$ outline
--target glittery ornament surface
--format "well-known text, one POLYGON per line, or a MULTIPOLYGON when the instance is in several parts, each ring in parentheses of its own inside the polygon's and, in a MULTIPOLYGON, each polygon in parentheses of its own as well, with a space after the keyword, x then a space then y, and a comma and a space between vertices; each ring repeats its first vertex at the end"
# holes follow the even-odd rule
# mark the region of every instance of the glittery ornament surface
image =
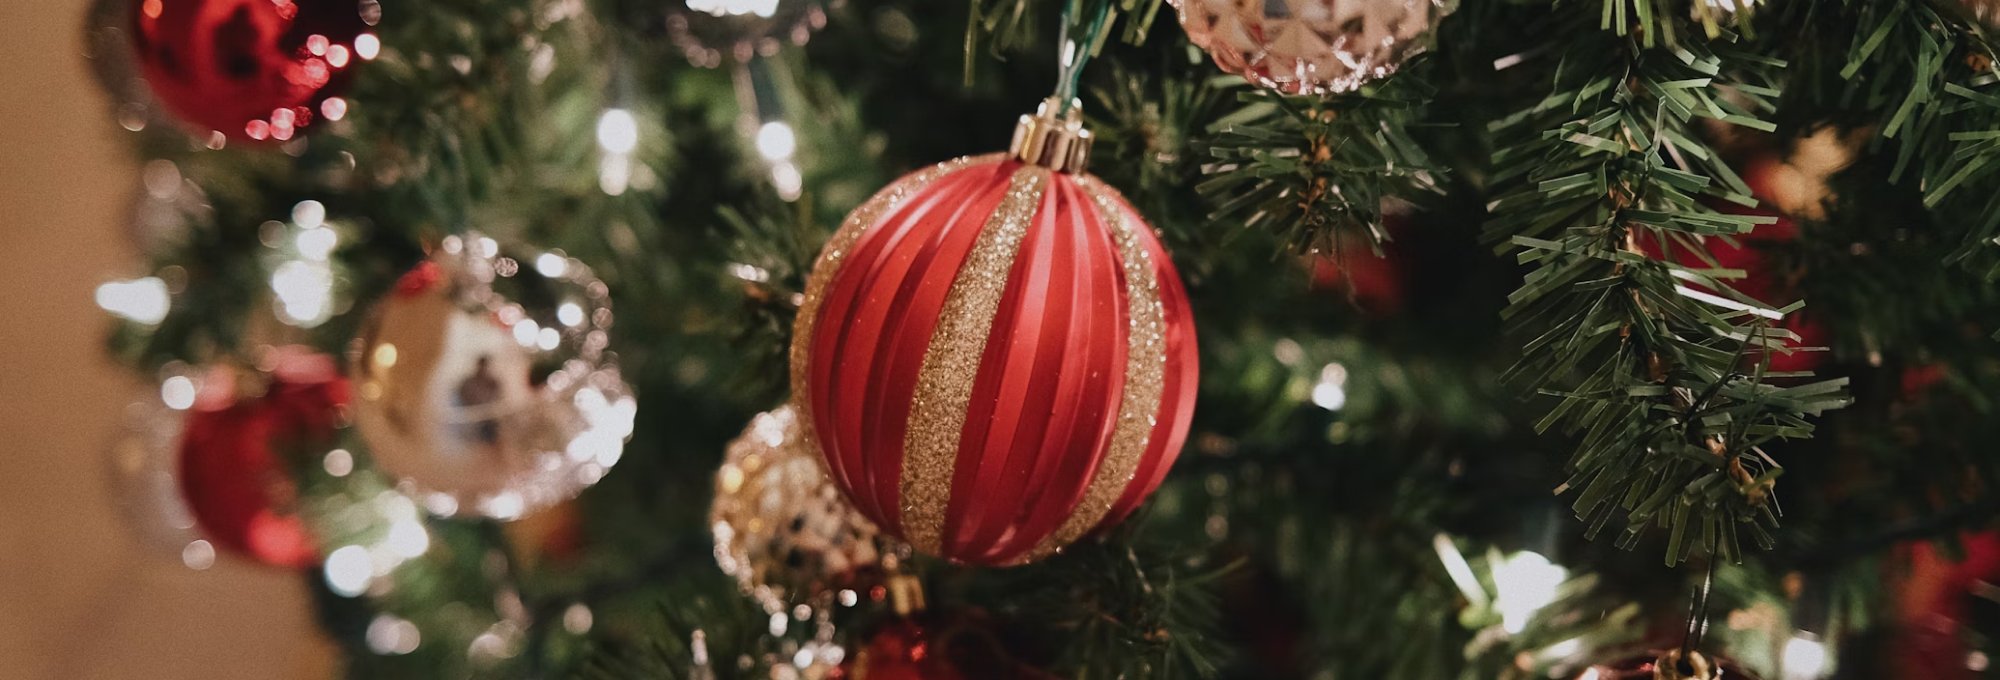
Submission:
POLYGON ((415 268, 377 305, 355 346, 349 366, 356 391, 356 422, 375 462, 416 491, 424 506, 439 515, 470 514, 509 520, 566 499, 598 480, 621 458, 637 406, 607 347, 611 317, 608 289, 581 263, 558 253, 503 248, 492 238, 472 234, 447 238, 428 261, 415 268))
POLYGON ((1224 71, 1240 75, 1259 85, 1292 94, 1346 92, 1393 73, 1405 60, 1425 50, 1433 27, 1453 7, 1453 0, 1173 0, 1191 42, 1209 53, 1224 71))
POLYGON ((793 343, 794 396, 834 481, 877 526, 924 551, 971 564, 1015 564, 1046 555, 1093 530, 1121 520, 1155 488, 1184 440, 1191 412, 1195 369, 1192 317, 1169 258, 1132 207, 1093 179, 996 157, 965 160, 865 203, 826 249, 809 282, 793 343))
POLYGON ((866 579, 895 561, 894 549, 869 520, 857 513, 829 480, 816 454, 804 440, 800 422, 792 407, 787 406, 756 416, 746 430, 729 444, 725 461, 718 471, 710 516, 718 565, 771 613, 789 612, 798 604, 830 605, 834 588, 867 589, 866 579))
POLYGON ((901 517, 906 538, 920 550, 938 553, 963 429, 984 350, 1020 243, 1041 204, 1042 190, 1051 172, 1034 166, 1022 166, 1013 173, 1007 193, 982 230, 945 302, 937 329, 932 334, 920 368, 904 446, 901 483, 901 517))
POLYGON ((677 6, 669 14, 666 21, 669 38, 694 65, 713 68, 727 61, 746 62, 754 58, 772 56, 785 45, 804 45, 813 33, 827 24, 827 13, 823 0, 687 0, 683 3, 670 1, 677 6))
POLYGON ((196 133, 217 131, 231 138, 258 141, 285 141, 316 121, 345 114, 345 101, 328 107, 328 99, 339 92, 355 66, 375 53, 357 46, 357 40, 371 29, 357 0, 135 0, 131 1, 132 49, 146 83, 157 100, 196 133))

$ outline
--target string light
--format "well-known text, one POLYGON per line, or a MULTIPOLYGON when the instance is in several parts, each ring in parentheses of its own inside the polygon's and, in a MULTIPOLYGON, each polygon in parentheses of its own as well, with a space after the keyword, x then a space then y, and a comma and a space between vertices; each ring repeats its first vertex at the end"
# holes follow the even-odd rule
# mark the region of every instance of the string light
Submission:
POLYGON ((278 266, 271 276, 270 285, 276 297, 274 301, 281 320, 291 325, 308 328, 317 326, 331 317, 333 277, 331 269, 326 263, 303 260, 289 260, 278 266))
POLYGON ((1531 551, 1523 551, 1507 557, 1493 567, 1493 575, 1497 593, 1494 604, 1502 616, 1502 629, 1509 634, 1517 634, 1523 631, 1535 614, 1555 601, 1562 583, 1567 579, 1568 573, 1566 569, 1549 561, 1545 556, 1531 551))
POLYGON ((216 553, 214 547, 207 540, 195 540, 190 542, 183 548, 181 557, 184 565, 191 569, 198 571, 205 570, 213 566, 216 559, 216 553))
POLYGON ((1314 404, 1329 411, 1339 411, 1344 407, 1347 397, 1344 386, 1348 374, 1344 366, 1338 363, 1328 363, 1322 369, 1319 382, 1314 387, 1311 398, 1314 404))
POLYGON ((596 130, 597 140, 601 148, 608 153, 618 155, 628 155, 637 149, 639 134, 635 118, 627 109, 613 108, 605 111, 600 116, 596 130))
POLYGON ((377 57, 381 48, 380 38, 373 34, 365 33, 356 37, 354 41, 354 53, 363 60, 371 60, 377 57))
POLYGON ((364 637, 370 650, 380 655, 404 655, 415 651, 421 643, 421 631, 414 623, 391 614, 380 614, 371 620, 364 637))
POLYGON ((161 397, 164 404, 173 410, 185 410, 192 407, 197 393, 196 385, 190 378, 183 376, 172 376, 163 381, 161 387, 161 397))
POLYGON ((341 597, 356 597, 366 591, 374 577, 372 560, 367 549, 356 545, 347 545, 335 550, 327 556, 323 569, 324 578, 330 590, 341 597))
POLYGON ((737 16, 752 15, 762 18, 769 18, 775 15, 779 0, 688 0, 687 5, 689 9, 717 16, 737 16))
POLYGON ((780 120, 763 123, 756 136, 755 145, 759 153, 767 160, 775 162, 787 160, 794 156, 797 146, 796 134, 790 126, 780 120))
POLYGON ((137 279, 105 282, 95 290, 95 302, 99 307, 116 316, 138 323, 150 326, 162 322, 171 308, 169 291, 165 282, 156 276, 137 279))
POLYGON ((1786 642, 1782 654, 1783 680, 1818 680, 1823 677, 1828 667, 1827 651, 1824 644, 1810 633, 1799 632, 1786 642))

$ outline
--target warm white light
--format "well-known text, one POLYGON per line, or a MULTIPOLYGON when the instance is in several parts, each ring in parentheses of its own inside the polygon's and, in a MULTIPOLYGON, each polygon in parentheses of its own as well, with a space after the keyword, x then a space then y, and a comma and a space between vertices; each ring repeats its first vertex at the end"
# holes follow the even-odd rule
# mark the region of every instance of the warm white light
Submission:
POLYGON ((565 630, 573 635, 582 635, 590 631, 594 623, 594 614, 587 605, 580 603, 575 603, 566 608, 562 617, 562 623, 565 630))
POLYGON ((688 0, 687 5, 691 10, 705 12, 716 16, 733 15, 753 15, 763 18, 769 18, 775 15, 779 0, 688 0))
POLYGON ((768 632, 774 637, 780 637, 784 635, 789 625, 789 619, 784 612, 781 612, 771 614, 768 624, 768 632))
POLYGON ((499 493, 489 498, 482 504, 485 513, 495 519, 502 520, 509 520, 517 518, 525 511, 525 501, 519 493, 509 491, 499 493))
POLYGON ((196 397, 197 389, 193 381, 185 376, 174 376, 162 381, 161 394, 163 403, 171 409, 178 410, 185 410, 192 407, 196 397))
POLYGON ((351 474, 354 468, 354 460, 352 454, 344 449, 334 449, 325 455, 322 462, 323 468, 328 475, 337 478, 341 478, 351 474))
POLYGON ((1312 394, 1312 403, 1330 411, 1337 411, 1343 409, 1346 399, 1346 394, 1343 386, 1332 383, 1320 383, 1314 387, 1312 394))
POLYGON ((560 278, 566 275, 569 265, 567 258, 556 253, 542 253, 536 260, 536 269, 542 276, 550 278, 560 278))
POLYGON ((142 182, 150 196, 162 200, 169 200, 175 197, 183 186, 182 177, 177 166, 172 160, 157 159, 146 163, 142 175, 142 182))
POLYGON ((801 196, 802 188, 802 176, 798 167, 789 161, 777 163, 772 169, 772 175, 773 183, 781 199, 788 201, 795 201, 801 196))
POLYGON ((338 244, 338 234, 332 229, 321 226, 300 231, 294 239, 296 248, 302 257, 316 261, 327 261, 338 244))
POLYGON ((536 346, 543 351, 552 351, 556 349, 560 346, 561 338, 560 332, 554 328, 550 327, 544 327, 539 332, 537 338, 536 346))
POLYGON ((1602 676, 1600 669, 1594 666, 1587 669, 1578 676, 1577 680, 1600 680, 1602 676))
POLYGON ((378 56, 381 48, 381 43, 379 38, 373 34, 364 33, 356 37, 354 41, 354 48, 355 54, 364 60, 372 60, 378 56))
POLYGON ((565 302, 558 307, 557 314, 558 321, 567 327, 576 327, 584 321, 584 313, 581 306, 573 302, 565 302))
POLYGON ((1495 607, 1502 614, 1502 627, 1509 634, 1521 633, 1537 612, 1555 601, 1561 584, 1566 580, 1568 573, 1566 569, 1549 561, 1546 557, 1531 551, 1523 551, 1506 558, 1492 569, 1497 592, 1495 607))
POLYGON ((1570 657, 1581 651, 1583 643, 1582 638, 1572 638, 1554 644, 1544 649, 1542 653, 1544 657, 1557 659, 1570 657))
POLYGON ((428 533, 421 521, 414 517, 414 512, 411 516, 397 519, 391 523, 384 545, 401 558, 411 559, 421 556, 427 551, 430 544, 428 533))
POLYGON ((621 196, 631 187, 633 165, 629 156, 622 154, 606 154, 600 159, 599 178, 599 189, 608 196, 621 196))
POLYGON ((95 301, 98 306, 111 314, 145 325, 155 325, 162 321, 170 309, 170 298, 168 288, 162 279, 154 276, 130 280, 105 282, 95 290, 95 301))
POLYGON ((331 314, 334 281, 331 269, 323 262, 311 262, 304 260, 289 260, 273 271, 270 284, 276 298, 275 302, 281 320, 291 325, 307 328, 316 326, 328 319, 331 314))
POLYGON ((344 597, 355 597, 366 591, 374 577, 372 561, 367 549, 354 545, 348 545, 335 550, 327 556, 323 570, 325 579, 330 589, 335 593, 344 597))
POLYGON ((512 325, 512 334, 517 343, 524 347, 532 347, 536 345, 540 329, 539 325, 533 319, 524 319, 512 325))
POLYGON ((784 122, 772 121, 762 125, 756 136, 755 144, 758 151, 765 159, 775 162, 791 159, 796 151, 796 137, 792 128, 784 122))
POLYGON ((338 121, 343 119, 348 109, 348 105, 345 99, 338 97, 331 97, 322 102, 321 107, 322 116, 330 121, 338 121))
POLYGON ((184 546, 181 557, 184 565, 191 569, 199 571, 208 569, 215 563, 216 553, 212 545, 207 540, 195 540, 184 546))
POLYGON ((1344 387, 1348 375, 1344 366, 1338 363, 1328 363, 1322 369, 1319 382, 1314 387, 1311 397, 1314 404, 1330 411, 1337 411, 1343 409, 1347 397, 1344 387))
POLYGON ((636 119, 629 111, 619 108, 605 110, 601 115, 596 130, 598 143, 602 149, 609 153, 621 155, 632 153, 637 147, 639 134, 636 119))
POLYGON ((1817 680, 1823 677, 1828 665, 1825 646, 1813 635, 1801 632, 1787 641, 1782 654, 1782 667, 1784 680, 1817 680))
POLYGON ((366 631, 365 637, 370 650, 381 655, 401 655, 411 653, 421 644, 421 632, 412 622, 390 614, 380 614, 371 621, 366 631))
POLYGON ((292 220, 299 228, 309 230, 322 226, 326 217, 326 207, 321 203, 314 200, 305 200, 295 205, 292 211, 292 220))

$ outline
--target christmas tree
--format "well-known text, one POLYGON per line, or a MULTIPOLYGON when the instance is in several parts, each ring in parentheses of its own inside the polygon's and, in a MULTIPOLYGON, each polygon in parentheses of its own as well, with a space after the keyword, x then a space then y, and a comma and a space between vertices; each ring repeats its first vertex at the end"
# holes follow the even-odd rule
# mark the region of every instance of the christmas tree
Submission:
POLYGON ((144 175, 129 229, 144 270, 98 288, 115 360, 154 380, 116 452, 137 533, 192 567, 246 559, 302 574, 353 678, 1973 678, 1987 672, 2000 628, 2000 449, 2000 86, 1992 0, 431 0, 96 0, 84 41, 144 175))

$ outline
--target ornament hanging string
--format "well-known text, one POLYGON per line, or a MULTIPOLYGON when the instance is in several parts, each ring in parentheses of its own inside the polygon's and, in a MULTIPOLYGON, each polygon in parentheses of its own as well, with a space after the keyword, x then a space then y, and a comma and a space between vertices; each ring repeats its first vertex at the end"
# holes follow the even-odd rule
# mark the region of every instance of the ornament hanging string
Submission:
POLYGON ((1709 608, 1710 597, 1714 576, 1720 533, 1712 538, 1708 559, 1703 578, 1691 599, 1686 630, 1681 646, 1681 658, 1686 659, 1690 653, 1698 650, 1704 640, 1710 613, 1709 608))
POLYGON ((1054 113, 1059 116, 1067 113, 1075 104, 1079 90, 1081 74, 1085 65, 1100 47, 1108 32, 1114 0, 1072 0, 1064 5, 1061 32, 1059 36, 1060 51, 1059 56, 1060 69, 1055 97, 1061 108, 1054 113))

